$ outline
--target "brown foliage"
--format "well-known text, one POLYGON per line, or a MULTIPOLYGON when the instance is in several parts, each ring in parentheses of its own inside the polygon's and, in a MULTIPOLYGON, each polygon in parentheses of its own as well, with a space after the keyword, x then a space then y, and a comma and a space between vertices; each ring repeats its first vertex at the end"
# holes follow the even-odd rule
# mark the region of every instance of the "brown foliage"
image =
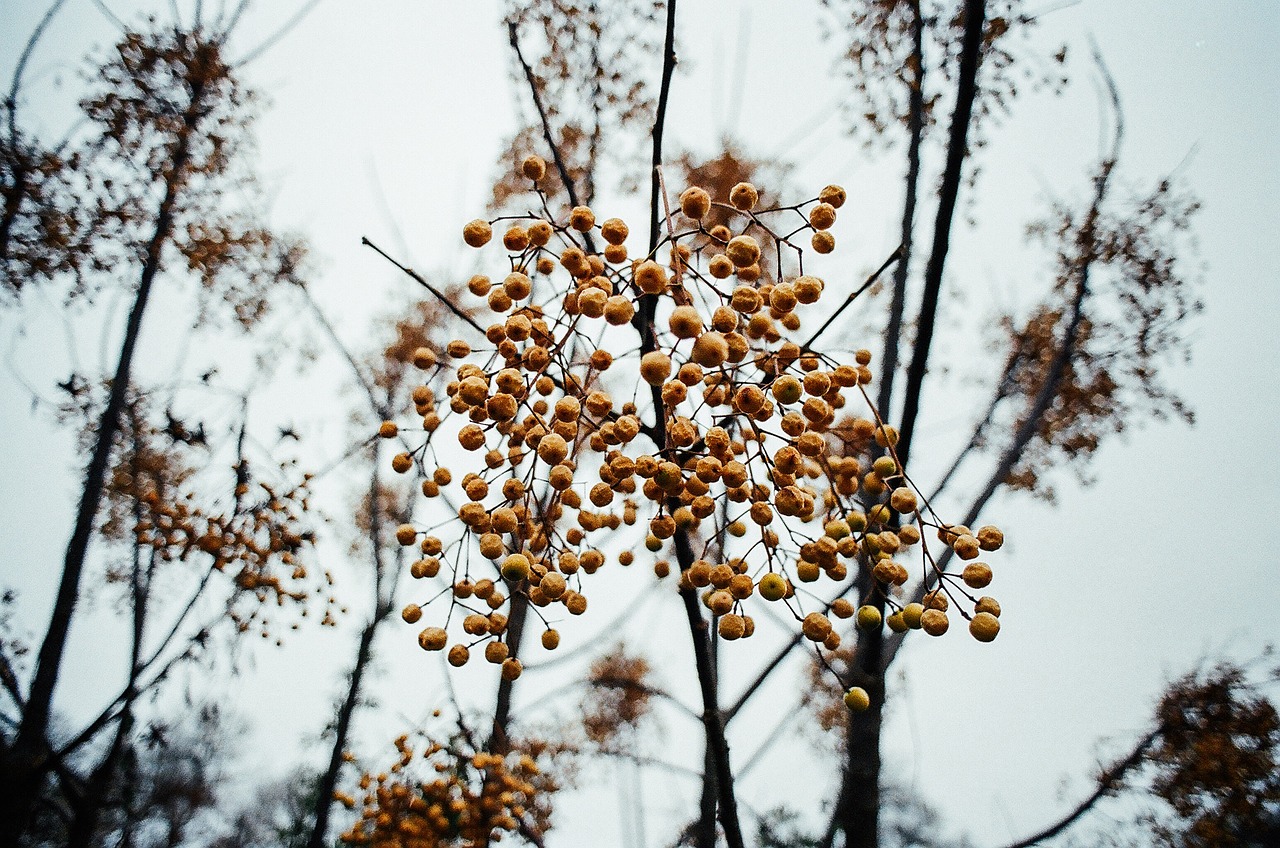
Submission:
MULTIPOLYGON (((837 18, 828 37, 846 45, 838 67, 849 84, 850 99, 845 105, 854 135, 866 133, 868 144, 885 135, 890 128, 908 123, 911 90, 924 86, 922 123, 926 131, 937 122, 945 88, 953 82, 964 27, 963 4, 932 0, 822 0, 837 18), (925 43, 921 45, 925 65, 921 69, 913 49, 912 28, 917 15, 921 17, 925 43)), ((1036 55, 1019 55, 1014 39, 1027 37, 1037 21, 1025 11, 1025 0, 1003 0, 989 4, 982 42, 982 67, 978 97, 974 105, 978 131, 974 146, 981 146, 983 118, 1007 114, 1023 83, 1035 87, 1066 84, 1060 67, 1065 60, 1065 48, 1052 57, 1052 66, 1036 55)))
POLYGON ((1037 425, 1036 435, 1008 480, 1013 487, 1051 498, 1053 490, 1043 478, 1048 469, 1068 464, 1079 469, 1109 432, 1119 433, 1145 418, 1178 417, 1191 422, 1193 413, 1162 381, 1162 366, 1190 358, 1190 344, 1186 320, 1202 308, 1193 291, 1194 283, 1178 253, 1198 204, 1192 196, 1164 180, 1151 192, 1118 209, 1104 209, 1094 218, 1059 203, 1050 218, 1031 227, 1031 234, 1056 248, 1056 281, 1049 298, 1019 325, 1008 317, 1001 319, 1011 347, 1000 391, 1002 396, 1035 399, 1060 348, 1075 298, 1080 297, 1082 320, 1054 401, 1037 425))
POLYGON ((1152 835, 1171 848, 1224 848, 1252 843, 1260 844, 1276 836, 1276 814, 1280 804, 1280 718, 1273 704, 1260 694, 1242 669, 1226 663, 1204 677, 1190 676, 1177 682, 1163 698, 1157 711, 1160 728, 1159 740, 1147 756, 1147 771, 1153 773, 1151 790, 1171 806, 1175 820, 1152 820, 1152 835))
POLYGON ((652 691, 649 682, 651 667, 644 657, 627 653, 625 647, 620 645, 593 661, 586 680, 591 690, 583 703, 583 728, 589 740, 599 747, 608 748, 631 739, 640 722, 650 712, 652 691))

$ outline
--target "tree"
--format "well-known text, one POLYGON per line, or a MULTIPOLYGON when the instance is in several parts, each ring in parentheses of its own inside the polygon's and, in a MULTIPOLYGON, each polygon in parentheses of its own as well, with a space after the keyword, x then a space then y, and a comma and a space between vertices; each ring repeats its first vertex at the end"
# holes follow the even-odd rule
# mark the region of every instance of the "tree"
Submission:
MULTIPOLYGON (((346 456, 360 459, 350 558, 372 590, 317 779, 299 780, 278 817, 239 816, 249 840, 323 843, 340 826, 351 843, 486 844, 501 830, 540 845, 575 771, 639 766, 699 785, 687 794, 689 821, 670 821, 669 836, 687 843, 836 844, 944 844, 926 808, 879 762, 883 709, 896 695, 887 673, 915 628, 935 634, 971 618, 980 637, 994 637, 1000 606, 982 594, 991 569, 954 558, 998 545, 999 532, 979 526, 998 491, 1048 496, 1066 468, 1078 471, 1109 435, 1147 415, 1187 414, 1160 377, 1164 358, 1184 352, 1186 318, 1196 310, 1180 242, 1196 205, 1173 178, 1125 198, 1119 120, 1095 167, 1032 230, 1052 261, 1032 302, 986 322, 998 348, 982 390, 965 389, 973 424, 948 453, 931 439, 949 339, 969 331, 952 293, 952 248, 973 240, 961 222, 986 158, 982 143, 1021 85, 1017 35, 1037 24, 1019 3, 827 3, 848 42, 854 122, 905 151, 900 247, 872 257, 852 238, 829 257, 835 216, 847 227, 864 196, 788 179, 786 169, 730 137, 708 155, 679 150, 667 137, 677 52, 716 63, 669 3, 510 3, 505 35, 526 120, 512 136, 489 211, 463 231, 469 243, 490 239, 466 288, 437 285, 365 240, 431 297, 404 310, 384 356, 361 361, 311 300, 317 322, 356 375, 358 436, 346 456), (745 726, 770 682, 802 665, 814 675, 806 703, 832 733, 821 744, 838 754, 828 797, 802 810, 758 813, 736 787, 784 733, 745 726), (422 667, 396 668, 396 684, 419 688, 417 708, 442 712, 404 729, 387 764, 351 752, 378 668, 379 635, 396 608, 440 665, 465 666, 438 692, 423 685, 422 667), (696 688, 682 692, 664 641, 589 640, 563 621, 577 613, 609 636, 622 621, 644 621, 658 603, 678 610, 693 648, 696 688), (651 746, 662 708, 702 729, 699 769, 651 746), (582 681, 528 698, 536 673, 578 662, 582 681), (540 724, 559 698, 581 694, 580 718, 564 729, 540 724), (787 632, 785 643, 751 651, 770 627, 787 632), (478 690, 491 694, 487 711, 471 711, 478 690), (754 745, 728 752, 729 733, 754 745), (604 624, 596 607, 624 607, 604 624), (636 589, 653 568, 657 588, 636 589), (616 202, 625 218, 601 220, 616 202), (407 562, 414 584, 396 582, 407 562)), ((1187 682, 1185 734, 1170 734, 1155 765, 1157 732, 1097 780, 1103 798, 1146 768, 1180 772, 1184 807, 1213 806, 1224 786, 1181 764, 1199 744, 1248 750, 1252 732, 1215 740, 1198 713, 1225 699, 1187 682)), ((41 151, 25 133, 10 159, 11 231, 46 240, 85 226, 75 205, 25 199, 54 196, 72 147, 41 151)), ((207 431, 185 413, 165 422, 166 404, 136 376, 116 451, 137 468, 200 452, 183 440, 207 431)), ((101 537, 128 541, 144 491, 121 486, 101 537)), ((146 600, 148 549, 134 538, 119 573, 135 598, 146 600)), ((90 750, 48 781, 47 793, 67 795, 102 753, 90 750)), ((126 759, 136 735, 111 714, 126 759)), ((1242 710, 1265 729, 1266 710, 1252 702, 1242 710)), ((1249 808, 1265 815, 1265 779, 1249 808)), ((22 698, 22 669, 4 678, 22 698)))
MULTIPOLYGON (((957 612, 980 641, 996 638, 1000 605, 968 593, 990 583, 991 568, 972 562, 955 574, 948 565, 1000 548, 1001 533, 977 522, 995 492, 1007 486, 1049 494, 1048 467, 1089 457, 1105 434, 1142 414, 1187 412, 1158 379, 1160 363, 1186 350, 1183 320, 1198 309, 1177 259, 1177 241, 1196 205, 1168 180, 1124 208, 1112 196, 1123 126, 1115 86, 1098 58, 1115 121, 1114 142, 1102 154, 1084 208, 1062 205, 1034 232, 1049 239, 1059 267, 1043 307, 1007 319, 1008 355, 972 437, 929 497, 909 472, 942 303, 942 284, 961 191, 976 178, 968 162, 981 139, 976 130, 1016 95, 1008 35, 1034 22, 1012 3, 994 15, 982 1, 924 10, 917 3, 854 5, 852 59, 902 83, 906 94, 872 110, 874 130, 904 122, 908 133, 902 246, 829 313, 814 333, 796 333, 804 321, 794 308, 822 297, 822 281, 806 272, 835 246, 828 232, 846 193, 835 185, 798 204, 757 207, 760 192, 747 181, 671 191, 663 142, 665 110, 675 66, 676 4, 665 5, 660 87, 654 102, 619 69, 612 82, 633 93, 621 114, 653 104, 649 247, 631 260, 627 225, 616 219, 597 222, 578 189, 596 190, 549 101, 562 89, 590 90, 591 62, 565 63, 556 48, 599 36, 598 5, 582 18, 556 4, 515 4, 507 25, 519 73, 528 85, 536 118, 516 139, 543 143, 519 170, 537 193, 524 207, 512 199, 521 178, 502 180, 494 198, 506 214, 468 224, 463 237, 473 248, 485 246, 499 223, 511 273, 499 286, 479 275, 468 286, 504 319, 489 328, 468 320, 489 345, 458 339, 449 344, 450 369, 424 355, 429 387, 415 410, 428 421, 420 447, 397 458, 399 471, 421 470, 429 499, 453 481, 470 501, 449 506, 459 530, 422 537, 414 522, 401 527, 401 544, 421 544, 423 575, 447 574, 442 594, 469 636, 447 648, 452 665, 465 665, 474 646, 503 668, 495 727, 507 725, 503 705, 520 674, 521 628, 507 632, 508 623, 552 602, 585 611, 581 586, 608 556, 588 534, 633 523, 650 507, 647 550, 674 557, 697 668, 707 751, 701 813, 689 830, 694 844, 743 843, 724 727, 795 646, 817 641, 816 661, 849 697, 840 787, 823 844, 876 845, 880 836, 880 734, 886 671, 911 629, 942 635, 957 612), (788 603, 796 634, 732 706, 721 704, 711 628, 727 642, 752 634, 751 595, 788 603), (872 381, 870 350, 847 362, 823 352, 831 324, 891 267, 895 274, 876 399, 859 387, 872 381), (909 337, 906 333, 922 144, 950 106, 933 226, 909 337), (931 506, 962 463, 987 456, 993 467, 951 523, 931 506), (857 611, 856 647, 842 653, 826 613, 850 617, 857 611), (520 26, 539 20, 545 58, 530 62, 520 26), (921 551, 921 577, 899 596, 910 576, 892 554, 921 551), (466 463, 439 443, 442 430, 485 459, 466 463), (841 590, 832 598, 797 590, 825 573, 841 590), (442 385, 453 415, 469 417, 455 432, 435 409, 442 385), (473 576, 476 553, 501 565, 502 578, 473 576), (860 394, 870 409, 842 420, 835 412, 860 394), (927 94, 924 80, 929 67, 949 86, 927 94), (467 604, 473 596, 502 611, 496 619, 467 604), (767 215, 795 215, 793 226, 770 226, 767 215), (760 539, 735 556, 733 538, 760 539), (901 362, 906 366, 901 401, 894 394, 901 362), (638 345, 607 326, 635 331, 638 345), (730 217, 729 227, 708 217, 712 210, 730 217), (783 415, 808 393, 805 409, 783 415)), ((619 5, 610 14, 630 15, 636 48, 649 44, 647 9, 619 5)), ((419 636, 427 650, 444 650, 454 638, 435 620, 419 636)), ((403 613, 412 624, 428 614, 415 603, 403 613)), ((353 837, 390 838, 378 825, 353 837)), ((620 131, 597 119, 592 136, 620 131)))
MULTIPOLYGON (((114 288, 133 300, 122 333, 109 325, 103 331, 121 345, 110 375, 74 374, 65 382, 61 413, 78 427, 89 457, 55 602, 25 687, 7 655, 5 683, 16 715, 0 749, 0 834, 14 845, 47 797, 52 778, 67 809, 69 844, 89 844, 132 739, 137 700, 163 683, 175 666, 199 654, 221 620, 246 633, 254 624, 268 633, 261 604, 306 601, 311 589, 300 555, 309 542, 306 482, 287 467, 260 476, 246 441, 248 397, 237 404, 240 417, 223 435, 179 411, 181 375, 167 386, 146 387, 136 372, 144 317, 159 288, 190 297, 192 323, 214 326, 224 305, 236 326, 248 331, 264 319, 281 283, 296 280, 303 254, 299 242, 274 234, 228 200, 253 182, 243 165, 252 95, 243 87, 224 47, 247 4, 205 22, 198 10, 192 25, 150 23, 145 29, 124 28, 111 56, 96 68, 96 86, 80 104, 84 122, 49 151, 18 120, 24 70, 40 38, 63 3, 55 1, 34 31, 18 63, 5 107, 3 286, 15 310, 36 286, 67 302, 68 318, 93 311, 114 288), (87 726, 65 737, 54 731, 54 695, 96 537, 107 555, 106 579, 125 586, 133 633, 125 686, 87 726), (182 562, 193 568, 189 595, 166 622, 155 611, 156 584, 182 562), (114 736, 91 766, 72 768, 71 761, 114 726, 114 736), (203 481, 198 469, 221 451, 232 463, 229 474, 203 481), (194 619, 215 590, 224 598, 211 623, 194 619)), ((217 386, 216 368, 201 376, 202 384, 217 386)))

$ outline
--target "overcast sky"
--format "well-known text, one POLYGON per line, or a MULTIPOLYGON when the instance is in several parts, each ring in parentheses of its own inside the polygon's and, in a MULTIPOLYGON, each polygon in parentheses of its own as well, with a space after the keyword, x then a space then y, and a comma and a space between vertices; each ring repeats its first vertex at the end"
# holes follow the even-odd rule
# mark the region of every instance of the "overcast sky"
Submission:
MULTIPOLYGON (((895 668, 885 749, 886 772, 941 809, 951 829, 991 847, 1037 829, 1074 804, 1098 765, 1146 729, 1161 688, 1171 679, 1218 656, 1251 657, 1275 637, 1280 586, 1271 520, 1280 510, 1280 427, 1280 335, 1280 184, 1280 6, 1273 2, 1082 2, 1045 2, 1039 36, 1022 49, 1044 53, 1068 44, 1073 81, 1064 94, 1027 93, 990 133, 970 226, 958 225, 946 283, 972 307, 1030 303, 1047 280, 1047 260, 1021 245, 1022 229, 1054 197, 1083 198, 1100 137, 1097 77, 1088 60, 1088 37, 1095 37, 1119 87, 1128 128, 1119 176, 1126 185, 1149 186, 1175 169, 1204 202, 1194 226, 1199 251, 1190 256, 1206 308, 1193 324, 1193 362, 1167 371, 1167 382, 1195 409, 1196 424, 1147 423, 1107 442, 1088 469, 1097 482, 1084 488, 1060 473, 1057 506, 1002 495, 983 517, 1001 525, 1010 541, 992 588, 1004 607, 1002 637, 989 646, 964 638, 914 639, 895 668)), ((266 97, 256 135, 274 223, 307 235, 317 257, 314 291, 350 344, 364 343, 371 317, 412 294, 359 240, 364 235, 385 243, 437 280, 456 282, 472 269, 457 237, 461 223, 483 213, 500 144, 526 106, 508 82, 508 49, 497 3, 396 0, 374 4, 327 0, 247 72, 266 97)), ((872 156, 843 134, 833 44, 822 41, 818 3, 684 0, 680 5, 681 72, 673 84, 668 150, 712 151, 725 133, 741 139, 754 154, 782 156, 796 165, 792 182, 811 194, 830 181, 845 184, 852 200, 836 229, 851 281, 877 265, 894 248, 901 196, 899 156, 872 156)), ((14 376, 44 391, 66 375, 57 342, 30 335, 10 343, 17 324, 1 316, 7 359, 0 383, 0 429, 9 459, 0 486, 0 586, 19 588, 26 627, 41 633, 69 528, 80 462, 14 376)), ((233 692, 252 722, 243 773, 269 773, 318 750, 314 741, 353 648, 365 588, 352 572, 353 616, 335 632, 306 634, 277 651, 258 651, 233 692)), ((32 62, 30 113, 51 134, 67 126, 85 50, 110 43, 112 26, 89 0, 70 0, 32 62)), ((374 753, 430 707, 439 685, 405 627, 391 626, 381 640, 379 708, 363 714, 362 749, 374 753)), ((814 765, 798 735, 769 754, 743 781, 744 799, 756 810, 784 801, 812 813, 829 793, 830 765, 814 765)), ((337 446, 348 429, 341 364, 329 356, 300 387, 281 386, 282 412, 323 444, 337 446)), ((613 771, 564 804, 550 845, 573 845, 590 836, 622 844, 613 771)), ((736 759, 755 751, 761 732, 797 733, 791 711, 802 678, 795 669, 782 671, 730 735, 736 759)), ((87 646, 114 625, 106 602, 88 609, 73 631, 75 661, 58 695, 71 714, 91 709, 101 680, 87 646)), ((693 802, 691 784, 666 784, 653 774, 645 781, 648 844, 660 845, 693 802)), ((954 445, 974 413, 961 390, 926 398, 918 444, 954 445)), ((0 67, 7 76, 43 3, 0 0, 0 67)), ((996 365, 977 333, 940 342, 960 382, 996 365)), ((646 612, 624 630, 634 644, 680 618, 674 596, 646 596, 646 612)), ((243 50, 274 30, 298 3, 260 2, 239 34, 243 50)), ((661 672, 673 689, 691 680, 687 644, 675 640, 661 672)), ((636 199, 605 192, 599 216, 644 214, 636 199)), ((594 614, 563 628, 567 644, 591 638, 608 617, 594 614)), ((469 672, 458 685, 482 705, 492 682, 469 672)), ((948 453, 920 451, 918 479, 945 468, 948 453)), ((725 676, 751 668, 750 647, 728 653, 725 676)), ((663 719, 673 739, 697 739, 675 715, 663 719)), ((538 679, 521 692, 527 703, 558 682, 538 679)), ((117 15, 136 21, 138 6, 112 1, 117 15)), ((639 594, 650 581, 636 572, 627 591, 639 594)), ((684 764, 701 767, 696 744, 684 764)))

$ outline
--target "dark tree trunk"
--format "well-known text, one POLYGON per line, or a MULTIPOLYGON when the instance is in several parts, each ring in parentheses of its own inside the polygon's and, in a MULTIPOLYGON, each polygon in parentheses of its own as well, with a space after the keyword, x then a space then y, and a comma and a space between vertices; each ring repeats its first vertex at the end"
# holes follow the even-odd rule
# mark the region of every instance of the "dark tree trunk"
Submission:
POLYGON ((964 9, 965 25, 956 84, 956 99, 950 129, 946 162, 938 195, 939 199, 932 246, 924 277, 924 290, 918 318, 918 329, 908 373, 897 453, 903 465, 907 466, 915 425, 919 412, 922 387, 927 368, 955 208, 962 181, 963 164, 968 154, 967 137, 974 102, 977 96, 977 79, 985 17, 985 0, 965 0, 964 9))

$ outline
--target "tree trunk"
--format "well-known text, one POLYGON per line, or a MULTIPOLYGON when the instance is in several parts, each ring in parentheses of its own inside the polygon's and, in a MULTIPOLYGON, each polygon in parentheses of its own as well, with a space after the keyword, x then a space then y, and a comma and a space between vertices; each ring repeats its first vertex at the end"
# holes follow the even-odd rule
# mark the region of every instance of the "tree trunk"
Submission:
POLYGON ((920 169, 920 149, 923 135, 924 113, 924 95, 923 21, 918 0, 908 4, 913 16, 911 24, 912 48, 912 60, 915 65, 915 77, 910 86, 909 94, 907 168, 905 179, 904 205, 900 231, 900 256, 894 273, 893 288, 889 319, 886 327, 881 377, 877 406, 878 413, 883 421, 890 420, 894 384, 899 362, 900 343, 916 210, 920 169))
POLYGON ((965 26, 956 85, 956 99, 950 129, 946 163, 938 195, 939 199, 932 246, 924 277, 924 290, 918 318, 918 329, 908 373, 897 453, 906 468, 919 410, 922 387, 927 368, 955 207, 962 180, 963 165, 968 153, 967 137, 973 105, 977 95, 977 74, 980 61, 985 15, 985 0, 965 0, 964 9, 965 26))

